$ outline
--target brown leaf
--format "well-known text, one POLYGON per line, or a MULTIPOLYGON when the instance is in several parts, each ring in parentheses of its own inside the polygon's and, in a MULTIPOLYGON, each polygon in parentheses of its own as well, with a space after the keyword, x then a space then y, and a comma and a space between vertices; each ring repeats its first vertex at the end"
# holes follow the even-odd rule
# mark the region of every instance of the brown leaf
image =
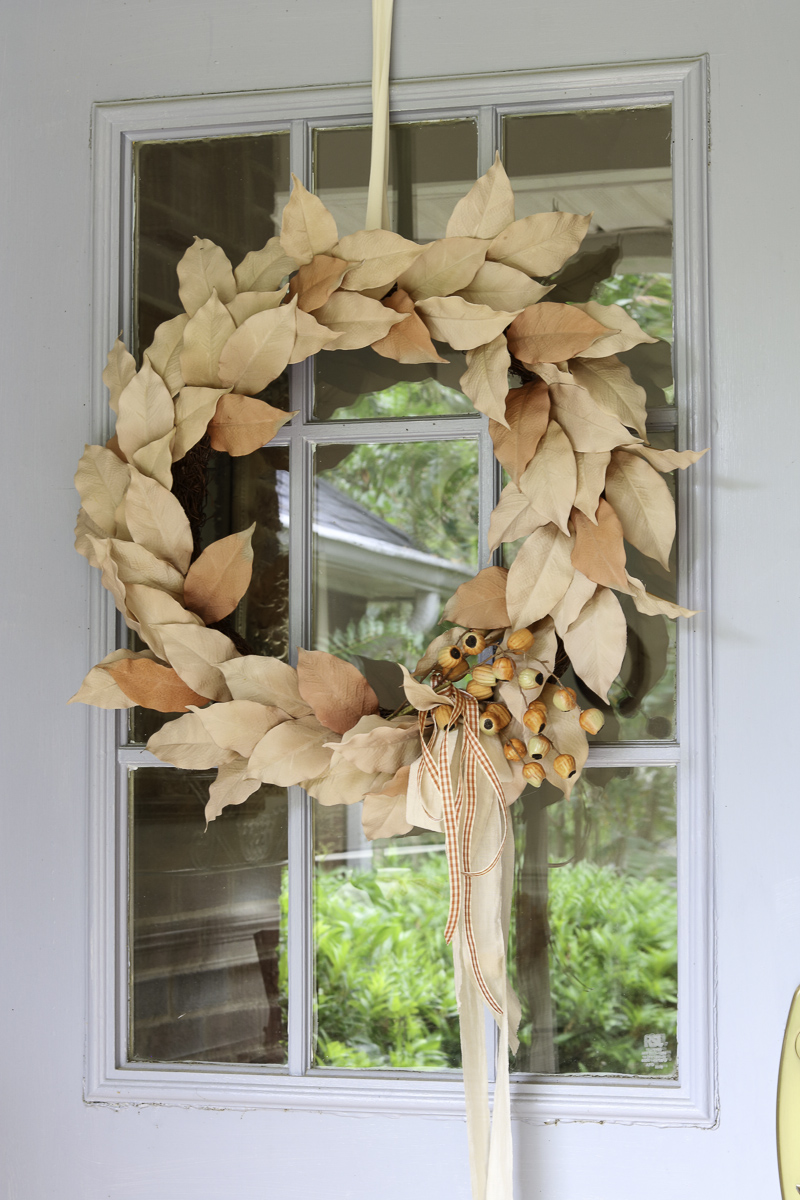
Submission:
POLYGON ((285 412, 253 397, 230 393, 221 397, 208 426, 212 450, 226 451, 230 456, 240 456, 250 454, 273 439, 283 425, 298 413, 285 412))
POLYGON ((466 352, 467 369, 459 381, 461 389, 477 409, 491 417, 494 423, 506 425, 506 398, 508 391, 508 372, 511 361, 505 336, 501 332, 491 341, 466 352))
POLYGON ((282 787, 297 785, 307 779, 318 777, 329 767, 333 752, 323 744, 331 739, 331 731, 323 726, 313 715, 281 723, 267 732, 254 749, 248 764, 248 776, 282 787))
POLYGON ((558 420, 568 437, 575 451, 583 453, 599 453, 612 450, 631 441, 631 433, 617 418, 609 414, 595 402, 588 390, 576 384, 556 383, 549 388, 554 418, 558 420))
POLYGON ((465 197, 458 201, 448 222, 446 233, 447 237, 493 238, 514 221, 514 193, 497 151, 493 165, 477 180, 465 197))
POLYGON ((606 496, 620 520, 626 539, 644 554, 657 560, 669 570, 669 554, 674 540, 676 524, 674 503, 666 483, 650 465, 636 455, 617 450, 613 453, 606 477, 606 496))
POLYGON ((547 523, 547 519, 535 510, 528 499, 517 487, 514 483, 509 483, 503 490, 499 502, 491 514, 488 535, 489 550, 493 551, 500 543, 511 542, 530 535, 534 530, 547 523))
POLYGON ((310 263, 303 265, 290 281, 289 296, 298 296, 298 309, 310 314, 321 307, 339 287, 351 263, 338 258, 320 254, 314 256, 310 263))
POLYGON ((420 738, 417 718, 403 718, 400 724, 397 719, 391 723, 375 715, 361 718, 355 726, 345 733, 341 741, 334 745, 334 762, 340 757, 349 761, 365 773, 387 773, 391 776, 403 765, 410 765, 420 754, 420 738))
POLYGON ((461 635, 466 630, 461 626, 455 625, 431 641, 414 668, 413 675, 423 677, 436 665, 440 651, 457 643, 461 635))
POLYGON ((226 307, 237 327, 241 325, 250 317, 260 312, 278 308, 289 290, 288 284, 278 290, 266 291, 254 291, 240 292, 226 307))
POLYGON ((603 326, 572 305, 560 304, 545 301, 525 308, 514 320, 508 331, 508 341, 511 352, 519 361, 533 366, 539 362, 556 363, 569 359, 585 349, 606 332, 603 326))
POLYGON ((614 356, 594 360, 578 358, 570 364, 575 381, 586 389, 599 406, 629 428, 635 429, 642 438, 646 435, 646 391, 633 381, 629 368, 614 356))
POLYGON ((485 260, 489 240, 469 237, 445 237, 426 246, 409 267, 397 280, 398 286, 407 292, 416 302, 435 297, 445 297, 468 286, 485 260))
POLYGON ((185 578, 184 601, 187 607, 202 617, 206 624, 213 625, 234 610, 250 585, 253 559, 252 538, 255 527, 254 522, 247 530, 227 536, 207 546, 191 565, 185 578))
POLYGON ((93 523, 106 534, 114 535, 117 530, 116 511, 126 493, 132 470, 110 450, 104 447, 87 445, 79 463, 75 478, 75 485, 81 497, 82 506, 93 523))
POLYGON ((219 399, 227 390, 220 388, 192 387, 182 387, 175 402, 175 415, 176 425, 175 438, 172 448, 172 461, 178 461, 203 437, 216 411, 219 399))
POLYGON ((572 519, 575 532, 572 559, 573 566, 589 579, 603 586, 627 591, 626 558, 622 526, 612 506, 606 500, 600 499, 596 515, 596 524, 592 522, 579 510, 573 510, 572 519))
POLYGON ((359 232, 342 238, 332 252, 340 259, 348 260, 351 265, 342 283, 343 289, 361 292, 391 286, 422 252, 424 247, 387 230, 373 229, 359 232))
POLYGON ((520 549, 508 573, 508 604, 509 622, 515 629, 530 625, 547 615, 564 595, 572 580, 574 569, 571 562, 572 541, 553 524, 548 524, 534 531, 520 549))
POLYGON ((164 486, 132 469, 130 485, 125 496, 125 517, 133 540, 149 549, 155 556, 170 562, 183 574, 188 570, 193 547, 192 535, 188 519, 178 500, 164 486))
POLYGON ((377 301, 355 292, 338 291, 315 313, 316 319, 325 326, 338 334, 336 341, 324 347, 329 350, 356 349, 371 345, 385 337, 393 326, 406 319, 404 314, 396 312, 377 301))
POLYGON ((707 449, 700 451, 687 450, 683 451, 676 451, 672 449, 661 450, 645 445, 630 445, 623 448, 641 456, 653 467, 660 472, 668 472, 678 469, 684 469, 696 462, 707 453, 707 449))
POLYGON ((256 745, 271 728, 291 719, 284 711, 248 700, 232 700, 227 702, 212 704, 198 711, 201 721, 217 745, 224 749, 232 750, 246 759, 251 755, 256 745))
POLYGON ((118 402, 119 408, 116 430, 119 445, 127 459, 131 462, 136 451, 161 438, 172 430, 174 425, 174 410, 170 393, 160 376, 154 370, 146 358, 144 364, 120 395, 118 402))
POLYGON ((135 359, 126 348, 122 340, 118 337, 107 357, 107 365, 103 371, 102 378, 109 392, 109 405, 114 412, 118 413, 118 400, 121 393, 136 373, 135 359))
POLYGON ((135 652, 125 649, 113 651, 90 670, 84 679, 79 690, 70 699, 68 703, 80 702, 104 709, 124 709, 133 707, 134 703, 119 686, 107 669, 111 665, 126 659, 136 660, 145 659, 153 660, 150 651, 135 652))
POLYGON ((535 276, 545 276, 554 274, 578 248, 588 229, 591 217, 559 212, 552 212, 532 215, 516 221, 500 233, 492 242, 487 253, 487 258, 517 268, 535 276))
POLYGON ((204 810, 205 819, 207 824, 216 819, 225 807, 243 803, 261 786, 259 781, 246 778, 247 760, 242 757, 229 764, 222 765, 218 770, 216 780, 209 786, 209 798, 204 810))
POLYGON ((518 486, 521 475, 534 456, 541 439, 547 432, 550 406, 548 389, 544 383, 538 381, 509 390, 505 402, 505 424, 490 420, 489 430, 494 446, 495 456, 508 473, 513 483, 518 486))
POLYGON ((142 447, 134 452, 132 456, 132 463, 140 473, 154 479, 170 491, 172 487, 172 454, 175 437, 175 430, 171 429, 160 438, 142 447))
POLYGON ((577 452, 575 456, 577 469, 577 488, 574 507, 583 513, 591 522, 596 523, 596 514, 600 496, 605 487, 606 472, 611 456, 610 451, 593 454, 584 454, 577 452))
POLYGON ((191 712, 167 723, 148 739, 147 749, 160 760, 185 769, 208 769, 234 762, 238 756, 231 750, 222 749, 214 742, 197 713, 191 712))
POLYGON ((205 699, 189 688, 173 669, 148 659, 124 659, 110 665, 106 668, 122 690, 133 703, 155 711, 171 713, 189 710, 189 706, 208 703, 205 699))
POLYGON ((220 355, 219 364, 219 382, 239 393, 249 395, 260 392, 286 368, 294 346, 296 330, 296 299, 289 304, 257 313, 247 319, 229 338, 220 355))
MULTIPOLYGON (((299 649, 297 672, 299 690, 302 697, 312 708, 317 718, 330 729, 341 734, 352 728, 361 716, 378 712, 378 701, 373 690, 358 670, 351 664, 324 652, 299 649)), ((306 772, 305 779, 317 772, 306 772)))
POLYGON ((288 202, 283 209, 280 242, 285 252, 302 264, 308 264, 315 255, 326 254, 333 248, 339 238, 334 218, 319 198, 308 191, 296 176, 292 173, 293 188, 288 202))
POLYGON ((296 338, 289 360, 290 365, 304 361, 321 350, 327 348, 329 344, 336 341, 339 335, 334 331, 320 324, 315 317, 298 309, 296 315, 297 319, 296 338))
POLYGON ((283 279, 297 269, 299 263, 285 252, 279 237, 271 237, 262 249, 249 252, 234 272, 237 288, 240 293, 253 292, 274 291, 280 287, 283 279))
POLYGON ((190 318, 185 312, 161 324, 157 327, 151 344, 144 353, 144 357, 149 360, 153 368, 163 379, 171 395, 175 395, 179 390, 183 382, 180 366, 180 354, 182 347, 183 332, 190 318))
POLYGON ((178 264, 179 296, 186 312, 191 316, 208 301, 215 289, 222 303, 232 300, 236 293, 236 284, 230 262, 220 247, 211 241, 195 237, 193 245, 187 250, 178 264))
POLYGON ((278 659, 256 655, 248 655, 221 663, 220 667, 234 699, 251 700, 281 709, 294 718, 310 715, 312 710, 300 696, 296 671, 286 663, 278 659))
POLYGON ((372 347, 378 354, 399 362, 411 364, 430 362, 448 362, 436 351, 427 328, 422 320, 414 310, 414 303, 405 291, 398 289, 382 302, 384 306, 397 312, 410 314, 402 322, 392 327, 384 338, 372 343, 372 347))
POLYGON ((496 262, 486 262, 481 265, 474 278, 466 288, 461 289, 458 294, 471 303, 487 305, 493 309, 520 310, 538 302, 551 290, 553 285, 545 286, 531 279, 523 272, 496 262))
POLYGON ((362 826, 368 840, 400 836, 411 831, 413 827, 406 819, 406 799, 410 770, 410 766, 401 766, 393 778, 378 792, 369 792, 365 795, 362 816, 362 826))
POLYGON ((232 698, 219 665, 239 655, 230 639, 218 631, 187 623, 158 625, 157 629, 162 641, 165 657, 185 682, 202 696, 215 701, 226 701, 232 698))
POLYGON ((619 602, 613 592, 604 587, 599 587, 563 636, 564 646, 576 674, 604 703, 608 703, 608 689, 617 677, 625 654, 627 638, 627 623, 619 602))
POLYGON ((537 512, 560 528, 564 534, 568 533, 568 520, 575 499, 577 486, 577 469, 574 454, 568 439, 556 421, 550 420, 545 435, 541 441, 534 457, 520 477, 519 486, 537 512))
POLYGON ((185 384, 192 386, 215 387, 219 385, 219 363, 221 352, 236 329, 235 321, 214 290, 209 298, 190 319, 183 332, 183 347, 180 353, 181 374, 185 384))
POLYGON ((435 297, 418 302, 416 306, 433 338, 447 343, 455 350, 472 350, 494 341, 514 319, 515 312, 496 311, 485 305, 470 304, 460 296, 451 295, 444 297, 435 297))
POLYGON ((552 615, 556 633, 563 639, 565 632, 576 619, 590 598, 594 595, 597 585, 576 569, 571 583, 564 596, 552 610, 552 615))
POLYGON ((624 308, 616 304, 602 305, 594 300, 574 305, 611 331, 616 331, 611 336, 599 340, 584 352, 582 357, 599 358, 618 354, 643 343, 654 343, 660 340, 646 334, 624 308))
POLYGON ((448 600, 444 610, 443 619, 457 623, 467 628, 488 629, 503 629, 510 623, 506 603, 506 586, 508 571, 501 567, 491 566, 482 570, 472 579, 460 585, 452 597, 448 600))

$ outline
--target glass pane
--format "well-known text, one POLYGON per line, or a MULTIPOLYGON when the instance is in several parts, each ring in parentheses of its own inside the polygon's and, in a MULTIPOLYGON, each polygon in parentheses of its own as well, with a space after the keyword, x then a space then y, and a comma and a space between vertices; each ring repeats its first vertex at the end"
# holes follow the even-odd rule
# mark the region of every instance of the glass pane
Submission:
POLYGON ((517 116, 504 118, 504 162, 516 194, 516 216, 554 210, 594 214, 589 230, 579 252, 555 278, 556 287, 547 300, 622 304, 658 342, 641 346, 620 356, 647 393, 650 407, 673 403, 671 360, 672 322, 672 219, 671 108, 666 107, 517 116))
POLYGON ((142 767, 130 772, 131 1047, 133 1060, 155 1062, 286 1063, 286 972, 281 897, 285 885, 287 850, 287 802, 285 789, 264 786, 241 806, 227 808, 206 830, 203 812, 214 773, 142 767))
POLYGON ((368 676, 381 669, 373 660, 393 660, 412 668, 436 630, 445 599, 477 571, 478 501, 478 445, 473 439, 358 445, 317 445, 315 453, 314 508, 313 646, 355 661, 368 676))
POLYGON ((675 1079, 677 1074, 677 935, 675 767, 650 766, 585 769, 569 803, 545 782, 539 792, 528 788, 514 807, 517 860, 510 964, 522 1002, 521 1043, 513 1067, 520 1072, 626 1074, 675 1079))
POLYGON ((424 832, 401 839, 366 841, 361 826, 361 805, 326 807, 315 803, 315 869, 316 1041, 314 1066, 331 1068, 441 1070, 461 1067, 461 1056, 451 950, 443 941, 449 902, 448 871, 442 836, 424 832))
POLYGON ((447 362, 413 365, 399 363, 379 355, 370 348, 317 354, 314 361, 314 419, 321 420, 402 418, 412 416, 470 415, 480 419, 472 404, 460 390, 459 381, 466 369, 465 354, 436 343, 437 352, 447 362))

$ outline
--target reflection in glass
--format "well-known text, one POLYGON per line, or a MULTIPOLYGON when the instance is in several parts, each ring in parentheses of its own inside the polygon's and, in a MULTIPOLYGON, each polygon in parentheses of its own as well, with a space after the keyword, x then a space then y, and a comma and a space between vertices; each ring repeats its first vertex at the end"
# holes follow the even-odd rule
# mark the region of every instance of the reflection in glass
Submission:
POLYGON ((436 630, 444 601, 477 570, 478 448, 476 439, 355 445, 317 445, 315 453, 314 508, 313 646, 352 660, 368 672, 369 660, 393 660, 412 668, 436 630))
POLYGON ((676 1078, 677 990, 676 801, 674 768, 662 766, 586 769, 569 802, 546 783, 536 792, 528 788, 514 806, 517 861, 510 962, 522 1005, 521 1042, 513 1069, 533 1073, 602 1073, 676 1078))
POLYGON ((203 809, 214 773, 142 767, 129 773, 130 785, 131 1058, 142 1062, 286 1063, 286 972, 282 963, 280 900, 287 859, 287 803, 285 790, 264 785, 243 805, 226 809, 206 830, 203 809))
POLYGON ((377 354, 369 347, 358 350, 317 354, 314 363, 314 419, 319 420, 362 419, 391 419, 411 416, 476 415, 473 405, 460 390, 459 381, 466 369, 465 355, 440 344, 437 348, 446 363, 401 364, 377 354))

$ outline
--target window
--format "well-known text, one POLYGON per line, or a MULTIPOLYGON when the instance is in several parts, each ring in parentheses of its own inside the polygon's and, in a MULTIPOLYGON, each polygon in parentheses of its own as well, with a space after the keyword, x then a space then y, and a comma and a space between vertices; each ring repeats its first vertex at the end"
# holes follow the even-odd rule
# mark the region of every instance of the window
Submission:
MULTIPOLYGON (((138 714, 121 734, 117 970, 120 1011, 112 1075, 131 1095, 186 1096, 198 1087, 241 1102, 308 1103, 309 1089, 332 1086, 345 1107, 379 1096, 402 1107, 458 1103, 459 1047, 449 959, 440 939, 447 893, 446 868, 435 834, 369 844, 354 809, 322 806, 295 789, 264 788, 202 833, 203 775, 158 766, 143 750, 153 714, 138 714), (411 907, 430 936, 422 947, 403 939, 403 919, 411 907)), ((532 792, 515 805, 518 869, 512 963, 524 1007, 522 1046, 514 1064, 522 1103, 615 1115, 700 1111, 708 1066, 689 962, 686 917, 679 951, 676 899, 702 913, 703 846, 688 840, 692 781, 685 770, 686 720, 698 671, 672 625, 630 611, 630 646, 608 721, 572 805, 532 792), (634 914, 607 930, 609 945, 598 952, 592 922, 613 910, 634 914), (625 1097, 602 1076, 629 1076, 625 1097), (560 1075, 556 1097, 541 1076, 560 1075), (549 953, 545 910, 551 893, 549 953), (682 994, 676 1023, 676 970, 682 994)), ((301 412, 268 447, 242 461, 213 456, 206 513, 209 539, 258 521, 254 584, 232 620, 252 652, 286 656, 300 643, 353 659, 380 690, 383 659, 413 664, 436 628, 442 601, 486 560, 485 535, 500 480, 484 423, 457 389, 463 357, 448 350, 442 367, 406 368, 366 350, 319 355, 270 385, 269 403, 301 412)), ((409 87, 393 122, 390 206, 395 229, 419 241, 442 237, 452 207, 500 147, 517 196, 517 216, 553 207, 596 214, 582 253, 556 278, 557 298, 622 303, 660 339, 653 354, 625 357, 635 378, 647 389, 655 444, 686 443, 693 380, 678 357, 678 386, 671 378, 671 115, 686 120, 685 73, 656 85, 655 78, 597 91, 575 79, 548 98, 532 80, 509 101, 500 81, 484 82, 481 100, 445 93, 434 110, 409 87)), ((209 133, 210 100, 173 115, 174 135, 119 113, 130 155, 120 199, 135 181, 133 270, 120 278, 124 314, 141 350, 158 322, 174 314, 174 266, 193 233, 218 240, 234 263, 273 234, 289 189, 289 168, 304 173, 347 234, 364 223, 370 129, 357 99, 330 92, 305 97, 302 118, 289 97, 273 99, 271 123, 253 114, 209 133)), ((688 490, 680 480, 683 588, 691 533, 688 490)), ((684 179, 687 137, 677 123, 677 178, 684 179)), ((679 208, 683 247, 689 223, 679 208)))

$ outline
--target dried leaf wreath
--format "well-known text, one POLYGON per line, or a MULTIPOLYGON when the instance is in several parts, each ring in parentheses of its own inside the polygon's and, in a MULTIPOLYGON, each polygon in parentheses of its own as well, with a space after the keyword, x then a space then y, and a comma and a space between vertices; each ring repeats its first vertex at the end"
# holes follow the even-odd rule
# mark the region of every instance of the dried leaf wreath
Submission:
MULTIPOLYGON (((626 621, 615 591, 629 595, 640 613, 691 616, 690 612, 652 594, 626 571, 625 540, 666 567, 675 532, 675 506, 661 473, 688 467, 703 452, 659 450, 647 444, 645 393, 616 355, 650 339, 619 305, 548 303, 546 280, 576 252, 589 226, 589 217, 552 211, 515 220, 513 191, 499 158, 454 209, 444 239, 422 246, 379 228, 339 238, 333 215, 296 178, 278 236, 233 268, 220 246, 198 238, 177 267, 184 313, 160 325, 140 367, 118 339, 104 373, 117 430, 106 446, 87 446, 75 479, 82 500, 75 547, 98 569, 122 616, 149 649, 114 651, 90 671, 74 699, 105 708, 145 707, 181 715, 151 737, 147 747, 157 758, 182 768, 219 768, 205 813, 212 822, 227 805, 241 804, 263 783, 302 786, 323 805, 362 803, 367 838, 403 835, 416 826, 445 831, 452 902, 445 934, 454 946, 466 1074, 481 1079, 482 1006, 488 1004, 512 1045, 520 1009, 504 974, 513 856, 507 811, 526 785, 550 780, 568 799, 587 759, 587 737, 604 723, 600 710, 579 711, 574 692, 554 676, 559 639, 578 677, 603 701, 619 672, 626 646, 626 621), (173 469, 209 432, 211 448, 237 456, 258 450, 293 416, 255 397, 288 366, 320 352, 367 347, 401 363, 441 362, 433 339, 467 354, 461 389, 489 420, 495 453, 510 479, 490 520, 490 548, 525 538, 510 570, 491 565, 457 590, 443 611, 450 628, 431 643, 413 673, 404 671, 404 701, 395 712, 381 711, 375 692, 356 667, 327 653, 299 649, 296 669, 277 659, 240 653, 230 635, 213 626, 233 611, 251 581, 253 526, 199 550, 189 517, 173 491, 173 469), (509 391, 509 370, 523 382, 509 391)), ((484 1113, 470 1116, 474 1184, 486 1176, 484 1113)), ((507 1088, 507 1055, 499 1053, 497 1097, 507 1088)))

